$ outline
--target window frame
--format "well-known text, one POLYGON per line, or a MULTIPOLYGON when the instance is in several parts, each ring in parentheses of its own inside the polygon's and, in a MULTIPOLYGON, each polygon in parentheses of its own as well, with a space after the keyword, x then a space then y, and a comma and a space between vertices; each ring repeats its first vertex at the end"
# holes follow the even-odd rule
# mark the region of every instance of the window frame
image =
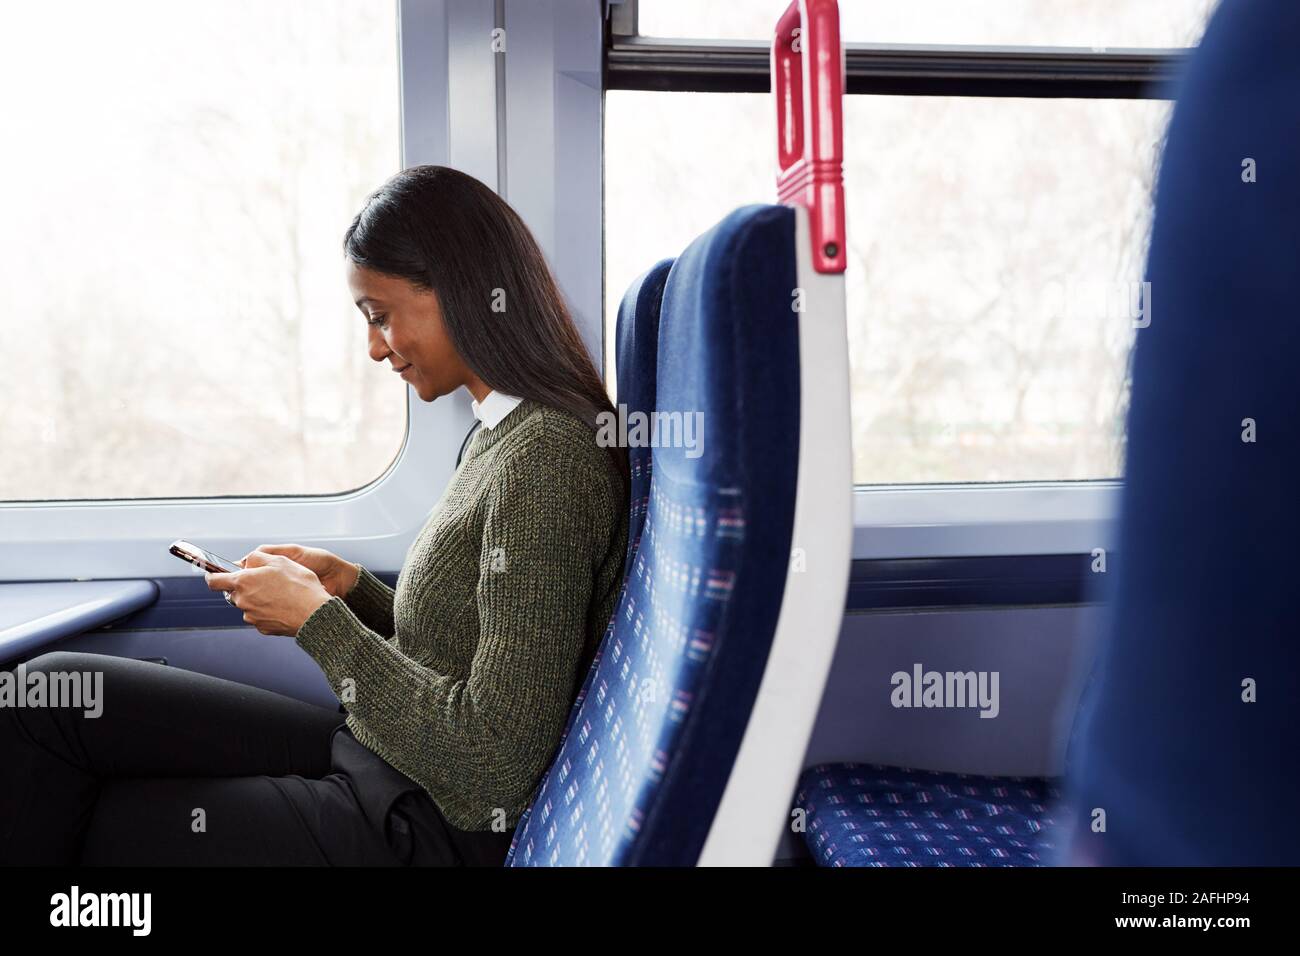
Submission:
MULTIPOLYGON (((874 95, 1132 99, 1165 99, 1185 64, 1187 51, 1177 49, 1110 48, 1100 53, 1086 48, 963 46, 845 43, 845 95, 874 95)), ((686 40, 609 34, 606 49, 606 89, 670 92, 770 93, 770 47, 759 40, 686 40)))

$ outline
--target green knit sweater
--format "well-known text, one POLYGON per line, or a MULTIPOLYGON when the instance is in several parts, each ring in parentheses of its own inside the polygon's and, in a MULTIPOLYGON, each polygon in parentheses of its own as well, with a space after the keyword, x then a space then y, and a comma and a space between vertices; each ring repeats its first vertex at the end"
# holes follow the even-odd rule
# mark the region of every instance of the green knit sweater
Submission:
POLYGON ((453 825, 463 830, 513 829, 557 747, 569 711, 613 610, 619 589, 627 535, 627 512, 622 480, 593 429, 572 415, 525 399, 492 429, 479 428, 452 480, 407 553, 394 591, 363 567, 356 585, 344 598, 334 597, 313 612, 296 634, 297 643, 318 662, 347 712, 346 722, 358 740, 422 786, 453 825))

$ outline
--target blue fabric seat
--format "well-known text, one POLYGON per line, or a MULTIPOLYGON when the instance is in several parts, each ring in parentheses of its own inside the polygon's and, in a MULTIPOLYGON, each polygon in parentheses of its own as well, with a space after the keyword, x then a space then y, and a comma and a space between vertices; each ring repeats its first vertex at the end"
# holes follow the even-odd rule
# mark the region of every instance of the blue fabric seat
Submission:
MULTIPOLYGON (((617 402, 631 412, 653 412, 656 407, 656 372, 661 307, 665 285, 674 259, 668 258, 657 263, 630 286, 621 302, 616 326, 616 368, 617 402)), ((628 543, 624 579, 639 545, 649 504, 653 460, 650 447, 628 447, 630 478, 628 543)))
POLYGON ((818 865, 837 867, 1030 867, 1048 865, 1053 856, 1058 828, 1060 794, 1055 781, 1041 778, 1000 778, 906 769, 859 763, 841 763, 812 766, 802 776, 795 806, 803 810, 805 842, 818 865))
POLYGON ((1290 0, 1255 0, 1220 5, 1189 64, 1169 128, 1157 192, 1147 275, 1154 303, 1149 327, 1136 331, 1114 603, 1093 686, 1087 692, 1068 760, 1072 801, 1079 809, 1066 862, 1121 866, 1300 865, 1300 823, 1294 811, 1300 747, 1300 614, 1293 563, 1300 529, 1296 490, 1300 461, 1300 340, 1296 317, 1300 293, 1300 126, 1294 119, 1300 86, 1300 6, 1290 0))
POLYGON ((625 296, 619 318, 619 392, 628 412, 652 410, 705 424, 698 445, 668 447, 633 448, 632 522, 627 573, 616 611, 570 717, 559 751, 515 833, 507 865, 693 865, 698 861, 742 740, 773 641, 789 566, 799 452, 800 355, 797 323, 791 321, 791 290, 797 287, 794 208, 756 204, 735 211, 695 241, 673 262, 660 262, 625 296), (663 281, 657 331, 652 322, 658 284, 663 281))

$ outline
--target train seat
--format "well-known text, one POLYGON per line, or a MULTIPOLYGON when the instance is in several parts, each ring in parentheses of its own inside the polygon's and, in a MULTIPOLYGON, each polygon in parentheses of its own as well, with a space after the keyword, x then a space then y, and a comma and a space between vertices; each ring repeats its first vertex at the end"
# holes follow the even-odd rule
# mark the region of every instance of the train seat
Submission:
MULTIPOLYGON (((807 211, 786 206, 752 205, 736 210, 689 245, 677 260, 661 262, 635 283, 619 309, 619 428, 637 412, 653 413, 649 431, 626 430, 633 475, 629 557, 622 594, 554 759, 516 832, 506 865, 647 865, 770 864, 779 841, 835 643, 848 571, 848 542, 826 554, 819 565, 830 590, 817 591, 809 575, 791 571, 794 541, 838 540, 848 521, 848 484, 843 474, 831 479, 843 490, 844 508, 833 507, 838 495, 806 475, 800 464, 826 457, 822 442, 845 444, 845 436, 806 423, 805 410, 836 420, 809 400, 808 388, 843 385, 842 414, 847 422, 847 383, 826 370, 844 364, 831 332, 843 333, 843 317, 822 315, 824 336, 791 314, 792 292, 803 282, 816 289, 806 252, 796 252, 796 237, 808 238, 807 211)), ((834 301, 812 294, 812 315, 834 301)))
POLYGON ((1300 163, 1300 128, 1293 119, 1300 84, 1300 6, 1278 0, 1254 3, 1220 5, 1188 67, 1169 128, 1156 195, 1147 276, 1160 304, 1156 316, 1136 334, 1118 551, 1122 557, 1109 624, 1067 759, 1073 817, 1066 862, 1105 866, 1292 866, 1300 861, 1300 832, 1294 813, 1300 728, 1293 709, 1300 698, 1300 622, 1292 563, 1300 528, 1295 479, 1300 466, 1300 405, 1296 383, 1300 338, 1297 329, 1300 188, 1293 172, 1300 163))
MULTIPOLYGON (((625 294, 618 312, 616 330, 616 374, 617 402, 629 415, 652 413, 655 409, 657 356, 661 305, 666 281, 674 259, 668 258, 657 263, 635 281, 625 294)), ((649 503, 651 469, 653 465, 650 445, 636 445, 627 447, 630 477, 628 544, 624 576, 625 580, 640 540, 649 503)))
POLYGON ((855 763, 813 765, 802 774, 795 809, 802 812, 805 842, 818 865, 836 867, 1030 867, 1051 865, 1062 818, 1056 781, 1043 778, 1000 778, 855 763))

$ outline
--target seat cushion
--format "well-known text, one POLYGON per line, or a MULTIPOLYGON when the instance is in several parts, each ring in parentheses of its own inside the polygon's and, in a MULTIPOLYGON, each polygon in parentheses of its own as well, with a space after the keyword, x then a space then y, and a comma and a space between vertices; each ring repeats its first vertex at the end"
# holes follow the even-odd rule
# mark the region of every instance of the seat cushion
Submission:
POLYGON ((868 764, 845 763, 817 765, 806 770, 801 779, 795 807, 804 810, 805 841, 817 864, 825 866, 893 866, 1028 867, 1048 865, 1054 845, 1055 809, 1060 795, 1053 780, 1041 778, 1002 778, 907 769, 868 764))

